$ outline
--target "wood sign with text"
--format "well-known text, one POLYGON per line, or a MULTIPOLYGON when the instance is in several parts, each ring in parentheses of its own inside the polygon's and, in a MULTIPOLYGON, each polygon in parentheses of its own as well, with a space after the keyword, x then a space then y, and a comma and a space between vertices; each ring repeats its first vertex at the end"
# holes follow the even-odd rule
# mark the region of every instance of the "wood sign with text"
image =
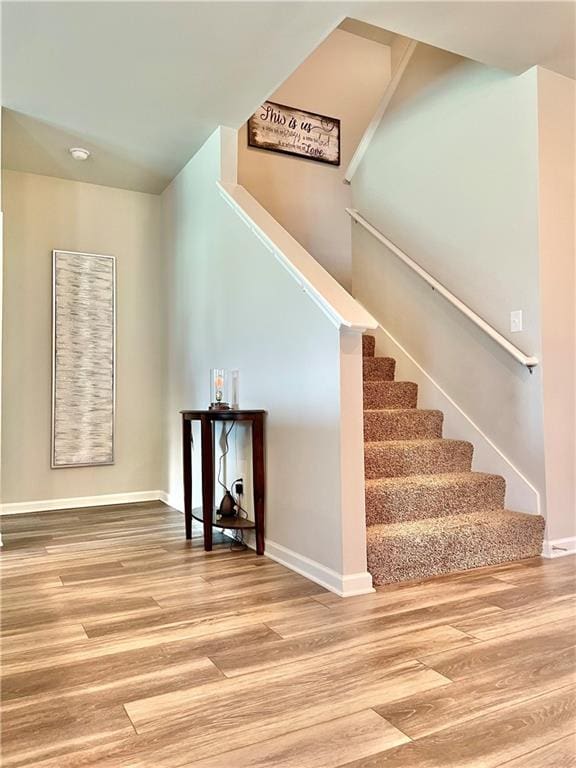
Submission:
POLYGON ((338 166, 340 162, 340 120, 292 108, 272 102, 266 101, 248 121, 248 144, 252 147, 294 155, 338 166))

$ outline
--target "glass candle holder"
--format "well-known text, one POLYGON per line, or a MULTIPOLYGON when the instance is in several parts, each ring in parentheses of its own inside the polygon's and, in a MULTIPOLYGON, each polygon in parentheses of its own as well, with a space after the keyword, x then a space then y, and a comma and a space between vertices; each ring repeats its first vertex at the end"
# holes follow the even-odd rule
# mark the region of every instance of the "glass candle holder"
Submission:
POLYGON ((218 368, 213 368, 210 372, 210 392, 211 402, 210 409, 228 410, 230 408, 228 391, 229 387, 228 373, 226 369, 218 368))
POLYGON ((239 370, 235 369, 230 372, 231 388, 231 405, 232 409, 237 410, 239 409, 239 370))

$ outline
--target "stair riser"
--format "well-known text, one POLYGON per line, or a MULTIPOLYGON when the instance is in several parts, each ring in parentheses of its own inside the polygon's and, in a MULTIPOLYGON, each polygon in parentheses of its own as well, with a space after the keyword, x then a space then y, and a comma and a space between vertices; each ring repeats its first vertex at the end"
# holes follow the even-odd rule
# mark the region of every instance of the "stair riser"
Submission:
POLYGON ((395 523, 426 518, 430 518, 504 508, 505 482, 502 477, 488 476, 478 481, 473 475, 469 481, 455 481, 450 484, 437 487, 415 481, 399 487, 392 484, 366 488, 366 517, 367 525, 386 523, 395 523))
POLYGON ((371 357, 365 357, 363 360, 363 377, 364 381, 391 381, 394 379, 395 367, 395 360, 391 358, 371 357))
POLYGON ((362 336, 362 341, 363 357, 374 357, 375 353, 375 337, 371 336, 362 336))
POLYGON ((420 444, 412 446, 400 446, 393 443, 373 445, 365 444, 365 475, 366 479, 401 476, 458 472, 465 472, 470 470, 472 461, 473 447, 470 443, 446 440, 438 443, 420 444))
POLYGON ((364 441, 407 440, 437 438, 442 436, 443 413, 439 411, 413 410, 364 411, 364 441))
POLYGON ((440 535, 429 534, 425 536, 389 538, 382 542, 368 542, 368 568, 376 585, 421 579, 443 574, 539 556, 541 552, 545 520, 539 516, 525 515, 523 520, 518 520, 505 526, 476 525, 457 530, 453 534, 445 531, 440 535))
POLYGON ((418 389, 416 383, 391 381, 389 382, 364 382, 364 409, 375 409, 382 408, 386 409, 405 408, 415 408, 417 404, 418 389))

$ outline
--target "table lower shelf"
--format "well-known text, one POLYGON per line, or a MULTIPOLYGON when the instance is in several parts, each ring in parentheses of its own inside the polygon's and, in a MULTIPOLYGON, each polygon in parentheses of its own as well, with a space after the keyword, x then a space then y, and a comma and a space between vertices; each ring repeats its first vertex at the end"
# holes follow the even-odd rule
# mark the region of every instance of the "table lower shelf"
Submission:
MULTIPOLYGON (((255 529, 255 522, 243 518, 233 517, 219 517, 217 509, 214 509, 212 517, 212 525, 217 528, 232 529, 239 529, 248 530, 255 529)), ((192 517, 199 522, 203 522, 203 507, 197 507, 192 509, 192 517)))

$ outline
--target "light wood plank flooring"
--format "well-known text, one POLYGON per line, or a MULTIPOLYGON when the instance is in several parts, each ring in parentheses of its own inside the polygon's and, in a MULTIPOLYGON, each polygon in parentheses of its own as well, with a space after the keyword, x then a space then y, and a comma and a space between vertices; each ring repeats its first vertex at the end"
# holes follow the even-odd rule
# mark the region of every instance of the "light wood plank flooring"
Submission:
POLYGON ((403 587, 379 588, 375 594, 343 600, 252 551, 233 552, 222 537, 212 553, 204 553, 200 538, 185 542, 182 515, 158 503, 3 517, 2 588, 2 766, 36 768, 268 768, 567 768, 576 764, 575 630, 575 558, 527 561, 403 587))

